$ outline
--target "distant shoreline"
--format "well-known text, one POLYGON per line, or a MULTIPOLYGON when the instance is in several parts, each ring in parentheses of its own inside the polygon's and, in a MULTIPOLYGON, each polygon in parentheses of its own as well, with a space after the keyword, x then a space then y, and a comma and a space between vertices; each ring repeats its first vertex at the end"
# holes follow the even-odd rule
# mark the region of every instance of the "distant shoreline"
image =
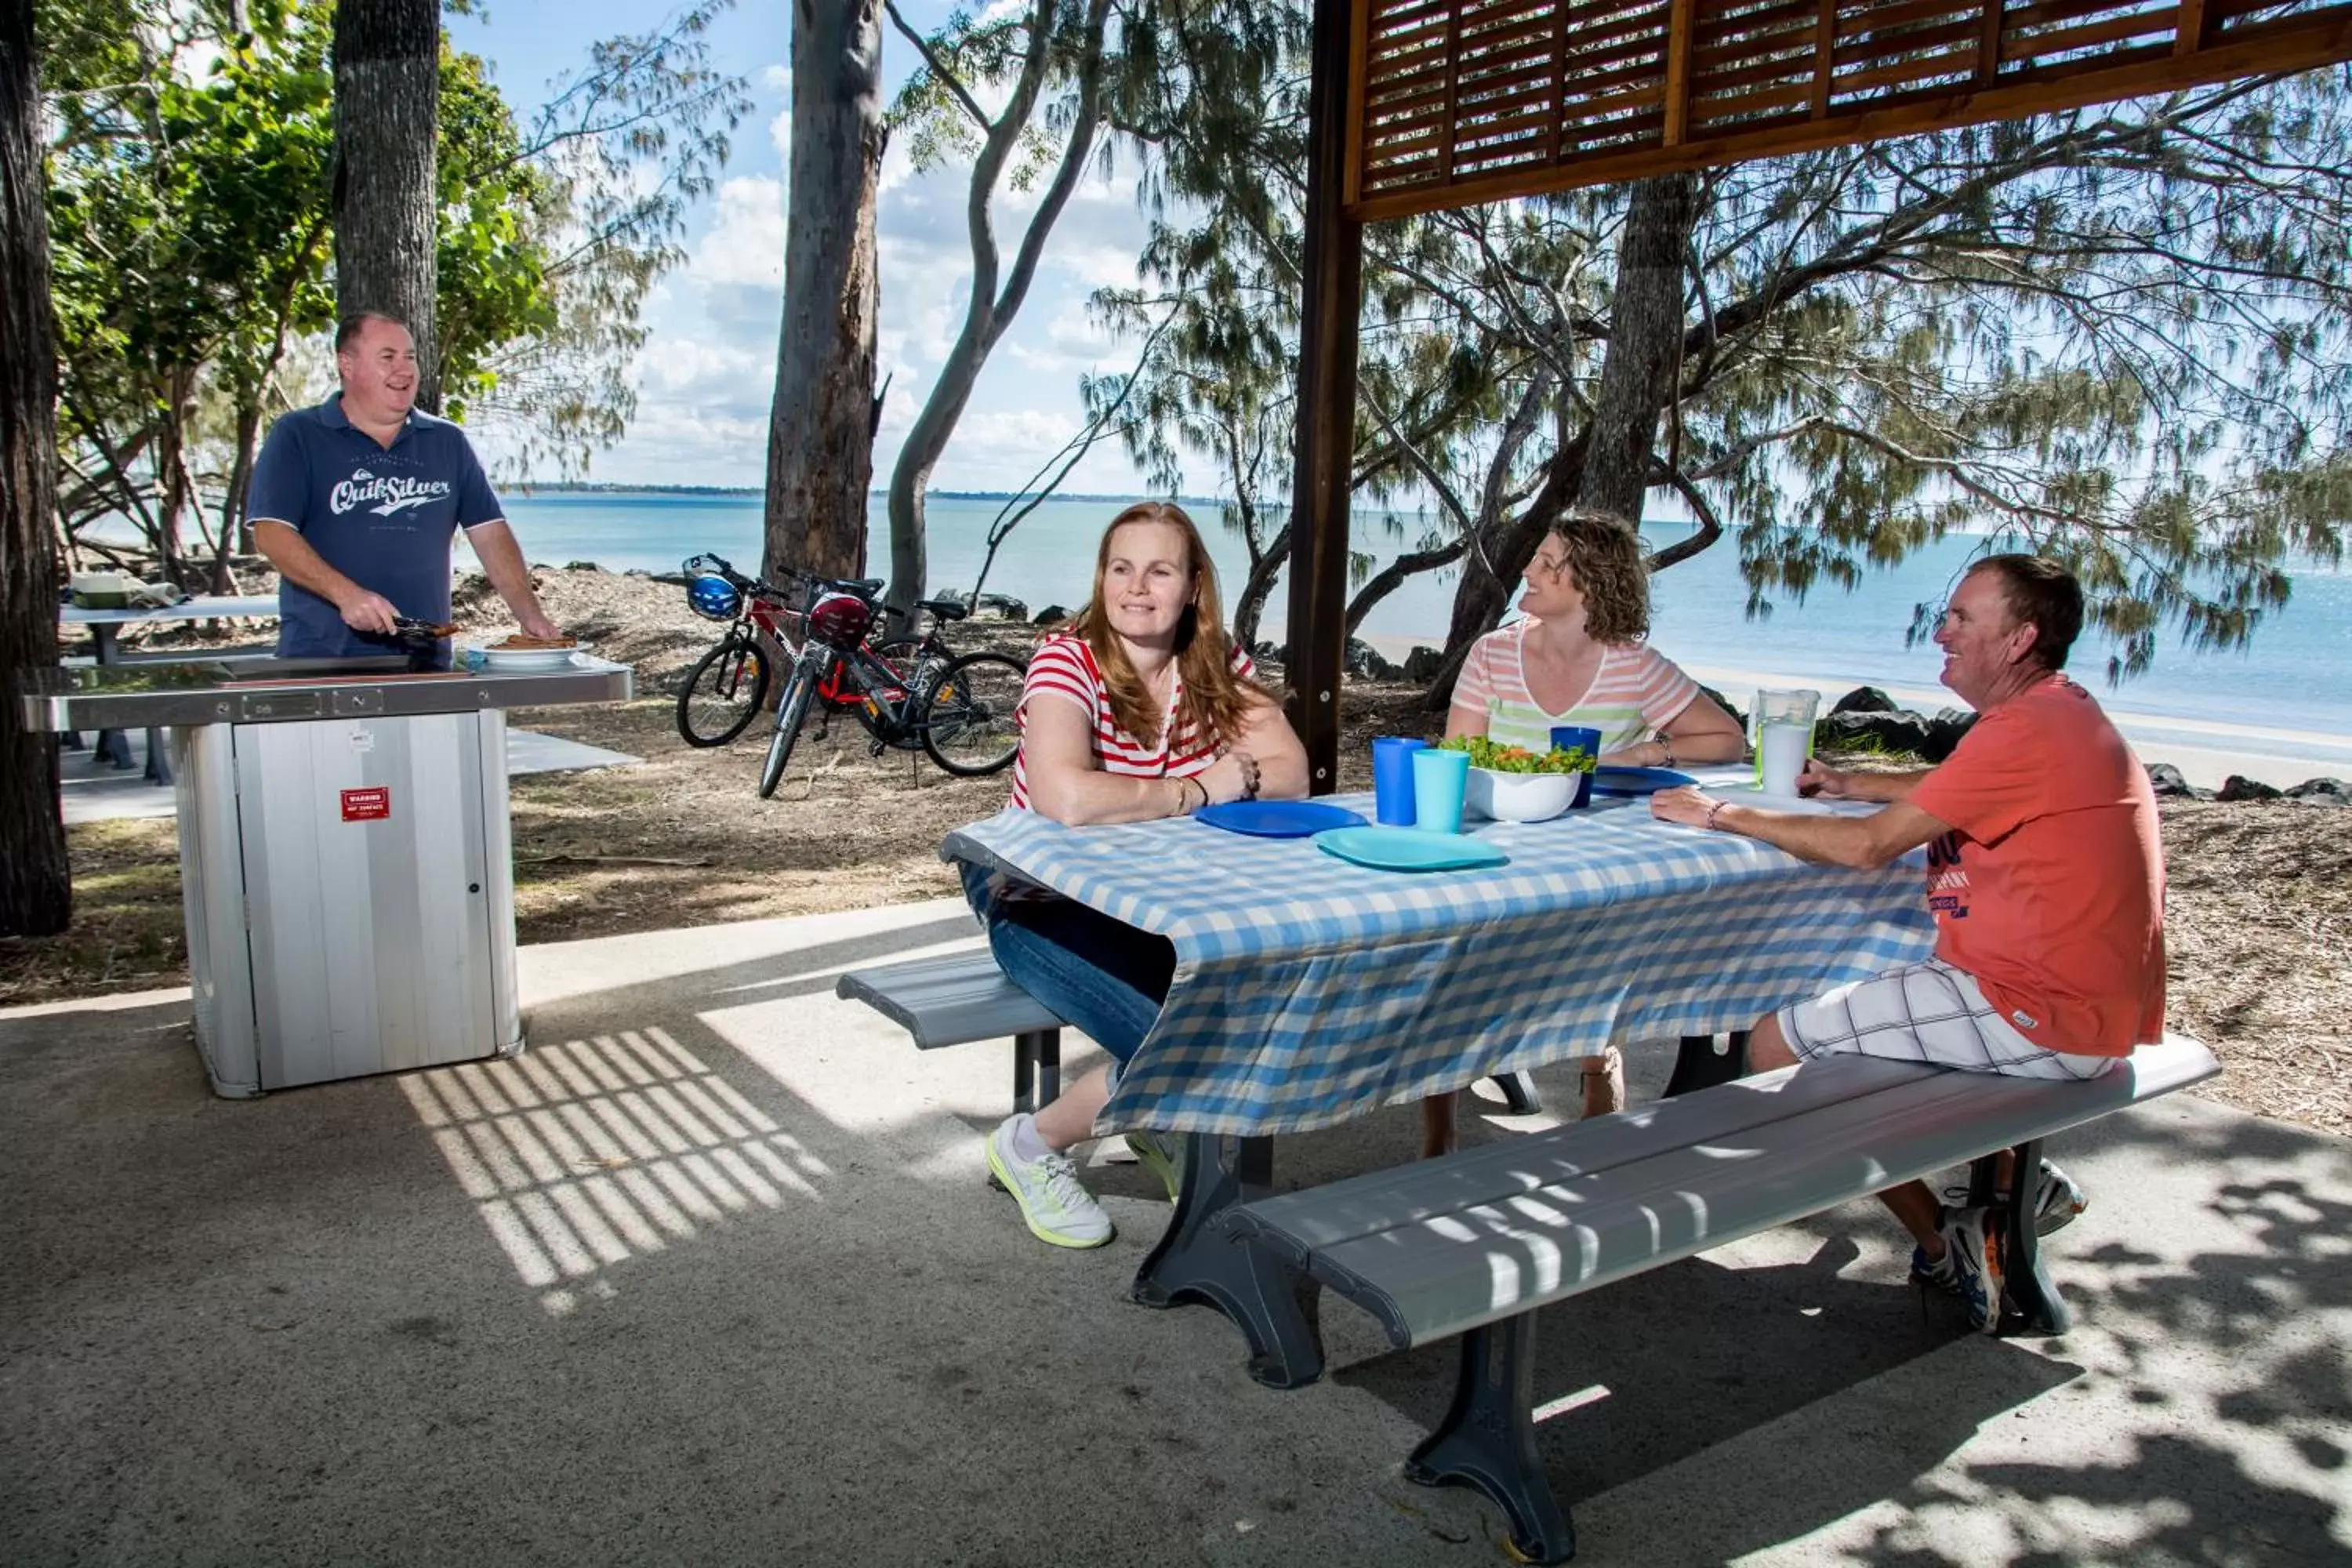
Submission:
MULTIPOLYGON (((497 487, 504 493, 532 498, 574 494, 595 496, 627 495, 663 495, 764 500, 763 487, 671 485, 606 482, 551 482, 511 481, 497 487)), ((925 491, 926 500, 999 502, 1030 499, 1027 492, 936 489, 925 491)), ((1041 499, 1045 501, 1096 504, 1169 498, 1141 497, 1129 493, 1055 492, 1041 499)), ((1172 499, 1179 504, 1189 507, 1224 506, 1225 497, 1181 496, 1172 499)), ((868 490, 869 502, 886 498, 887 491, 877 489, 868 490)))

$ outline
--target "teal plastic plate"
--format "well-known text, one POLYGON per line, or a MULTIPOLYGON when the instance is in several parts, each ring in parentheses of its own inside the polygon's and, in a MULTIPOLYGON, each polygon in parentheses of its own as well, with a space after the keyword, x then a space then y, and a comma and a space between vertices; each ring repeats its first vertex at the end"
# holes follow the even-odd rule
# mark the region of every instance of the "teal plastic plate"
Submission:
POLYGON ((1404 871, 1432 871, 1496 866, 1507 863, 1508 857, 1498 848, 1466 836, 1394 826, 1370 826, 1319 832, 1312 840, 1319 848, 1337 857, 1369 868, 1404 871))

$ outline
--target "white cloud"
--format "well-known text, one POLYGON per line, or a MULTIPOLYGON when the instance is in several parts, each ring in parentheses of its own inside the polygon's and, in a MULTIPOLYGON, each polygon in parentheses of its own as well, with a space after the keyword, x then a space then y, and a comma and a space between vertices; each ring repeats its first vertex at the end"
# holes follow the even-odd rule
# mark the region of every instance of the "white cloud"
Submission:
POLYGON ((784 237, 783 187, 780 181, 763 174, 728 179, 718 191, 716 218, 710 230, 694 248, 686 269, 691 280, 705 285, 732 285, 768 289, 780 294, 782 289, 784 237))

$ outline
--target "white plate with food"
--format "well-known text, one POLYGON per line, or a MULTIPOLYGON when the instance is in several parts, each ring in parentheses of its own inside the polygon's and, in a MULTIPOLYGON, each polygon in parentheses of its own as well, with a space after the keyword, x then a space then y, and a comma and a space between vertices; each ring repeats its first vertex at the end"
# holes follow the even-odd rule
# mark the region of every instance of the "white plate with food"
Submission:
POLYGON ((477 647, 484 668, 492 672, 513 673, 541 672, 571 667, 576 654, 583 650, 575 638, 548 639, 514 637, 477 647))

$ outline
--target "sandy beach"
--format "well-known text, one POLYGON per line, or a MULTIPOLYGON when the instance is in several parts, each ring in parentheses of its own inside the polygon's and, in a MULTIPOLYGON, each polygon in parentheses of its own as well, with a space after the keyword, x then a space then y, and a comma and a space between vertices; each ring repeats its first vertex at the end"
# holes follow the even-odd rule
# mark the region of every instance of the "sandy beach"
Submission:
MULTIPOLYGON (((2321 776, 2352 779, 2352 734, 2234 724, 2139 712, 2132 710, 2128 687, 2119 693, 2106 689, 2103 677, 2088 670, 2077 673, 2084 685, 2102 700, 2138 756, 2147 763, 2170 763, 2193 785, 2216 789, 2233 774, 2283 789, 2321 776)), ((1744 707, 1758 688, 1810 689, 1822 692, 1824 710, 1850 690, 1864 685, 1876 686, 1903 707, 1928 714, 1962 704, 1944 688, 1890 683, 1858 672, 1832 678, 1697 663, 1684 663, 1688 674, 1744 707)), ((1360 639, 1400 665, 1416 646, 1433 646, 1440 638, 1371 635, 1360 639)))

